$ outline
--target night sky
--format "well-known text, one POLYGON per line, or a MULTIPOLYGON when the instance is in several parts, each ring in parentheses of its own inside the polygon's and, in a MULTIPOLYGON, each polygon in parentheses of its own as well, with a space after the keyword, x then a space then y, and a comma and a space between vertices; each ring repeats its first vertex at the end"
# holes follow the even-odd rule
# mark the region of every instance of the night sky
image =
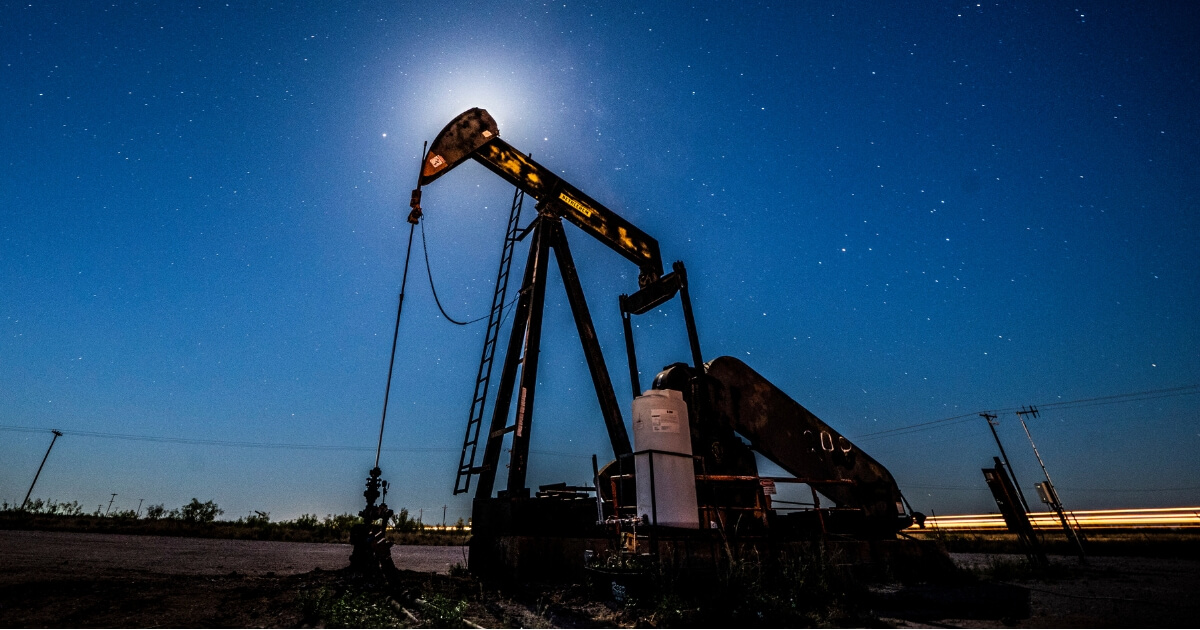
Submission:
MULTIPOLYGON (((407 234, 407 205, 424 142, 470 106, 488 109, 505 139, 658 239, 665 260, 686 262, 704 356, 732 355, 746 362, 888 467, 915 508, 941 514, 996 510, 980 473, 997 451, 980 411, 999 413, 999 431, 1028 495, 1041 474, 1013 409, 1040 406, 1029 427, 1068 509, 1194 505, 1200 498, 1200 236, 1199 9, 1189 3, 942 3, 570 3, 4 3, 0 30, 0 500, 21 501, 56 428, 62 430, 33 496, 97 506, 117 493, 114 509, 212 499, 233 519, 259 509, 277 518, 358 511, 377 436, 407 234)), ((394 487, 387 501, 433 522, 469 516, 469 495, 451 495, 484 328, 450 326, 433 304, 417 233, 381 466, 394 487)), ((512 189, 482 167, 468 162, 424 190, 425 230, 434 282, 449 313, 460 320, 486 315, 512 189)), ((590 483, 592 453, 612 457, 557 270, 548 295, 529 483, 590 483)), ((572 226, 566 229, 627 422, 629 389, 617 296, 637 290, 635 267, 572 226)), ((678 301, 636 320, 644 387, 660 366, 689 358, 678 301)))

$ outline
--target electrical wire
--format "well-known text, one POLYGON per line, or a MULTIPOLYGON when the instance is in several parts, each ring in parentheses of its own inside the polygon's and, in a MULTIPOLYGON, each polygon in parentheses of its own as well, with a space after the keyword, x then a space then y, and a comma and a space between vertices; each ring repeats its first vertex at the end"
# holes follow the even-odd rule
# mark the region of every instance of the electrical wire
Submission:
POLYGON ((927 430, 933 428, 937 425, 944 425, 948 423, 954 423, 961 422, 978 417, 978 413, 970 413, 951 417, 919 423, 902 427, 893 428, 860 435, 854 437, 855 440, 859 440, 893 434, 901 434, 927 430))
POLYGON ((448 314, 441 303, 435 288, 430 265, 427 243, 424 227, 424 222, 422 219, 421 226, 422 244, 430 288, 436 304, 443 317, 452 324, 463 326, 486 319, 489 316, 484 316, 468 321, 459 321, 448 314))
MULTIPOLYGON (((460 321, 449 315, 441 303, 435 288, 431 270, 426 237, 424 227, 424 222, 422 219, 421 226, 422 243, 430 289, 436 305, 444 318, 451 323, 456 325, 463 326, 479 322, 488 319, 489 315, 486 315, 464 321, 460 321)), ((506 309, 517 301, 521 295, 527 291, 530 287, 523 287, 517 292, 517 296, 513 298, 501 308, 506 309)))
MULTIPOLYGON (((265 442, 241 441, 128 434, 78 430, 60 430, 63 434, 69 436, 158 443, 211 446, 238 448, 253 448, 310 451, 368 451, 373 450, 368 446, 350 446, 265 442)), ((457 450, 450 448, 429 447, 423 448, 411 447, 409 448, 386 448, 382 450, 397 452, 432 452, 457 450)), ((0 425, 0 431, 15 432, 41 433, 51 430, 43 428, 0 425)))
MULTIPOLYGON (((1033 405, 1041 409, 1070 409, 1136 402, 1165 398, 1200 394, 1200 384, 1184 386, 1080 399, 1033 405)), ((987 410, 898 427, 855 436, 853 440, 876 439, 883 437, 893 437, 940 428, 969 421, 977 417, 982 413, 1007 413, 1019 411, 1020 407, 995 410, 987 410)))
MULTIPOLYGON (((1193 390, 1200 389, 1200 383, 1191 385, 1138 392, 1097 397, 1060 402, 1056 402, 1038 405, 1041 408, 1051 408, 1069 405, 1074 406, 1085 403, 1146 396, 1154 394, 1165 394, 1175 392, 1184 392, 1184 390, 1193 390)), ((1185 395, 1199 392, 1188 392, 1180 395, 1185 395)), ((1139 401, 1146 398, 1138 398, 1139 401)), ((1154 398, 1161 396, 1150 396, 1154 398)))
MULTIPOLYGON (((114 433, 79 430, 59 430, 64 436, 83 437, 128 441, 237 448, 249 448, 283 450, 344 452, 368 452, 372 449, 368 446, 285 443, 223 440, 114 433)), ((382 451, 393 452, 421 453, 440 452, 458 452, 460 448, 442 447, 384 447, 382 451)), ((53 431, 49 428, 0 425, 0 431, 7 432, 34 433, 45 433, 53 431)), ((587 459, 590 455, 552 451, 533 450, 529 452, 542 455, 582 458, 587 459)))

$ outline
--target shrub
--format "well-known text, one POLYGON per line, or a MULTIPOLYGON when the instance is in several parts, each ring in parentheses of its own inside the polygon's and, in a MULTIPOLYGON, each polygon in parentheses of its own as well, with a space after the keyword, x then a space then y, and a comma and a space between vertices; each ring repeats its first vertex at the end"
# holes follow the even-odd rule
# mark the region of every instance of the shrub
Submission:
POLYGON ((66 516, 79 516, 83 514, 83 509, 76 500, 69 503, 51 503, 50 505, 51 509, 50 514, 60 514, 66 516))
POLYGON ((306 530, 315 530, 321 522, 315 514, 303 514, 299 517, 291 521, 283 523, 299 529, 306 530))
POLYGON ((193 523, 212 523, 218 515, 223 514, 224 510, 221 509, 211 500, 201 503, 194 497, 190 503, 183 506, 178 513, 180 518, 185 521, 193 523))
POLYGON ((236 521, 237 523, 257 527, 266 526, 270 524, 270 513, 255 510, 253 513, 236 521))
POLYGON ((401 510, 393 516, 392 521, 394 530, 401 533, 418 531, 419 527, 418 522, 411 518, 407 508, 401 508, 401 510))
MULTIPOLYGON (((52 500, 46 501, 38 498, 28 501, 24 506, 24 511, 34 514, 39 514, 73 516, 78 516, 83 514, 83 509, 76 501, 59 503, 52 500)), ((6 501, 3 505, 3 511, 21 511, 21 508, 15 504, 9 505, 6 501)))
POLYGON ((353 514, 346 513, 338 515, 327 515, 322 523, 322 527, 332 533, 349 532, 352 526, 361 522, 361 518, 353 514))

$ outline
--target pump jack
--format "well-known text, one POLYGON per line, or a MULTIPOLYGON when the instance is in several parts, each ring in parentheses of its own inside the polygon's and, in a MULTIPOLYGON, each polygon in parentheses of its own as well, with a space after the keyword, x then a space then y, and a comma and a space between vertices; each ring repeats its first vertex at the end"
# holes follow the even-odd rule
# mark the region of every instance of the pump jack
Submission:
MULTIPOLYGON (((538 202, 532 237, 481 461, 475 462, 487 389, 484 364, 465 438, 454 493, 468 492, 472 476, 476 476, 470 568, 475 573, 519 576, 531 571, 569 571, 582 563, 583 551, 601 548, 613 528, 651 534, 658 550, 663 539, 738 535, 796 539, 838 534, 864 540, 894 540, 897 532, 924 517, 905 509, 906 502, 888 470, 742 362, 727 356, 704 363, 690 300, 686 267, 679 261, 665 274, 657 240, 502 140, 493 117, 479 107, 460 114, 440 132, 426 154, 411 205, 413 214, 420 217, 422 188, 472 158, 538 202), (651 449, 633 450, 561 223, 564 218, 639 267, 638 290, 620 298, 632 394, 642 396, 631 319, 680 296, 692 362, 669 365, 653 380, 652 390, 674 390, 685 403, 691 451, 667 453, 651 449), (554 250, 613 451, 614 460, 594 473, 594 487, 544 486, 532 498, 526 483, 549 255, 554 250), (684 485, 695 485, 695 527, 686 531, 659 523, 654 485, 655 457, 691 457, 684 485), (812 489, 815 509, 787 514, 772 509, 762 486, 773 482, 806 484, 812 489), (492 497, 506 435, 512 435, 506 488, 492 497), (753 453, 758 452, 794 477, 761 478, 753 453), (650 476, 648 500, 637 474, 650 476), (833 508, 821 508, 817 492, 834 502, 833 508), (508 422, 515 392, 515 421, 508 422), (633 464, 640 456, 649 466, 633 464)), ((512 218, 505 246, 524 237, 512 218)), ((499 277, 508 280, 504 260, 512 260, 507 248, 499 277)))

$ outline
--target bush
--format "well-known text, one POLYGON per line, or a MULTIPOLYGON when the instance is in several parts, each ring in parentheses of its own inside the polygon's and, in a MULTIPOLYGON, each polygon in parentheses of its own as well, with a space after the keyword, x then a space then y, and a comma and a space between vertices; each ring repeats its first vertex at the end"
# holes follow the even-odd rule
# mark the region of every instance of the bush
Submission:
POLYGON ((394 515, 392 519, 394 531, 404 533, 417 531, 419 528, 419 523, 410 517, 407 508, 402 508, 399 512, 394 515))
POLYGON ((76 501, 59 503, 54 501, 45 501, 39 498, 28 501, 25 505, 23 510, 15 504, 10 505, 5 501, 0 511, 24 511, 33 514, 60 515, 65 516, 78 516, 83 514, 83 509, 76 501))
POLYGON ((212 523, 218 515, 223 514, 224 510, 221 509, 211 500, 201 503, 194 497, 190 503, 183 506, 179 512, 179 518, 187 522, 194 523, 212 523))
POLYGON ((256 527, 263 527, 270 524, 270 513, 255 510, 253 513, 245 517, 239 518, 235 523, 256 527))
POLYGON ((361 518, 356 515, 345 513, 338 515, 327 515, 322 523, 322 527, 331 532, 344 532, 348 533, 353 526, 361 522, 361 518))
POLYGON ((284 524, 289 525, 298 529, 309 530, 316 530, 320 523, 318 517, 314 514, 303 514, 292 521, 283 522, 284 524))

